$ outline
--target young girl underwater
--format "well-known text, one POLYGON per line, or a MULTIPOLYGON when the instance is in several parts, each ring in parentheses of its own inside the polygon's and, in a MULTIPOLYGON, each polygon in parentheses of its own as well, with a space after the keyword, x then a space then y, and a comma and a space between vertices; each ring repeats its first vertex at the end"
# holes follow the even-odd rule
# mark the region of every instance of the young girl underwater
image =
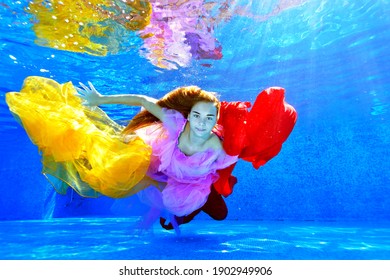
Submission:
POLYGON ((60 84, 50 79, 39 77, 27 77, 21 91, 6 94, 6 101, 15 117, 22 124, 33 143, 37 145, 42 153, 43 172, 51 182, 54 176, 62 183, 53 185, 59 193, 64 193, 69 185, 82 196, 93 197, 104 195, 114 198, 121 198, 137 194, 142 202, 150 206, 151 210, 144 220, 144 226, 149 227, 159 216, 161 225, 167 229, 177 228, 181 224, 189 222, 202 210, 219 221, 227 216, 227 209, 222 197, 230 195, 237 179, 231 175, 238 158, 251 162, 256 169, 278 154, 283 143, 292 131, 296 121, 296 111, 284 99, 284 90, 280 88, 270 88, 259 94, 251 111, 249 102, 220 102, 214 93, 205 91, 195 86, 176 88, 159 100, 143 95, 132 94, 102 95, 89 82, 89 87, 82 85, 78 90, 70 83, 60 84), (124 104, 132 106, 140 106, 145 109, 135 116, 125 128, 112 121, 98 106, 104 104, 124 104))

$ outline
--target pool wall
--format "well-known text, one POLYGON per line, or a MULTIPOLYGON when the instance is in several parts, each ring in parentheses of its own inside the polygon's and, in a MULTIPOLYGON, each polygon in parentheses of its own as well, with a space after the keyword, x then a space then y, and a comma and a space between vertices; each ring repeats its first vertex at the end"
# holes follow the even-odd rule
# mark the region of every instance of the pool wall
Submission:
MULTIPOLYGON (((387 146, 390 134, 385 125, 380 127, 357 121, 353 114, 349 120, 344 115, 343 122, 333 115, 338 111, 317 108, 316 115, 327 116, 320 119, 307 119, 305 106, 296 106, 300 114, 296 127, 284 145, 280 154, 257 171, 248 162, 240 161, 233 173, 239 180, 232 195, 226 198, 229 209, 228 219, 299 220, 328 220, 332 221, 355 220, 390 220, 389 182, 386 159, 389 153, 387 146)), ((1 173, 0 219, 38 219, 54 217, 93 216, 116 216, 139 215, 144 208, 135 198, 119 201, 103 197, 96 199, 83 199, 73 192, 65 196, 56 194, 41 173, 40 158, 37 149, 30 141, 23 130, 19 127, 11 134, 7 133, 3 139, 3 150, 10 143, 19 150, 3 157, 1 164, 1 173)))

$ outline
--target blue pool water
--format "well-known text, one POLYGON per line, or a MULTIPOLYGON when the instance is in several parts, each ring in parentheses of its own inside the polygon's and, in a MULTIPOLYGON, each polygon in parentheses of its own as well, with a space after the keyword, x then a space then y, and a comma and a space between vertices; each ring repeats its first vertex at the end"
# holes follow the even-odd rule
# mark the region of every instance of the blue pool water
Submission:
MULTIPOLYGON (((390 38, 389 1, 366 1, 284 0, 190 1, 193 5, 178 11, 173 5, 164 7, 165 12, 176 11, 167 18, 152 18, 150 25, 136 30, 126 29, 119 18, 111 18, 95 24, 113 27, 104 39, 95 34, 88 39, 108 49, 106 56, 76 51, 69 46, 81 46, 82 42, 62 48, 60 43, 50 45, 56 38, 40 37, 36 30, 40 23, 27 1, 7 1, 0 2, 0 133, 1 154, 0 171, 0 259, 270 259, 390 259, 389 237, 390 203, 389 145, 390 141, 390 38), (155 226, 154 234, 137 235, 130 229, 145 209, 135 198, 118 201, 109 198, 87 199, 70 192, 65 196, 56 195, 42 175, 38 151, 9 113, 4 97, 6 92, 20 90, 24 79, 32 75, 48 77, 62 83, 70 80, 74 83, 92 81, 98 90, 105 94, 129 92, 147 94, 157 98, 176 87, 193 84, 220 94, 223 101, 254 101, 260 91, 271 86, 280 86, 286 89, 286 101, 294 106, 299 114, 297 124, 278 156, 256 171, 249 163, 240 160, 233 173, 239 179, 233 193, 225 199, 230 213, 225 221, 213 221, 203 214, 182 228, 181 237, 155 226), (148 30, 157 21, 162 26, 167 23, 173 35, 156 44, 149 43, 145 31, 155 39, 161 30, 148 30), (194 6, 201 12, 195 28, 187 19, 192 15, 182 11, 194 6), (196 48, 211 47, 212 53, 191 53, 196 48), (195 46, 194 33, 201 34, 202 41, 195 46)), ((124 124, 137 110, 122 106, 103 107, 113 119, 124 124)), ((49 15, 53 21, 48 30, 60 30, 68 21, 56 23, 60 15, 49 15)), ((156 12, 160 8, 154 0, 149 2, 156 12)), ((69 32, 63 34, 69 41, 72 37, 69 32)))
POLYGON ((56 260, 125 260, 129 259, 144 260, 152 260, 156 259, 167 260, 276 260, 280 259, 295 260, 388 260, 390 256, 390 231, 388 223, 373 224, 351 223, 290 222, 238 221, 225 221, 218 223, 214 221, 195 221, 183 227, 180 236, 172 232, 156 227, 148 232, 141 233, 134 229, 138 219, 132 218, 67 218, 63 219, 18 221, 6 221, 2 223, 4 230, 0 235, 1 245, 0 254, 3 259, 16 259, 29 260, 33 259, 56 260))

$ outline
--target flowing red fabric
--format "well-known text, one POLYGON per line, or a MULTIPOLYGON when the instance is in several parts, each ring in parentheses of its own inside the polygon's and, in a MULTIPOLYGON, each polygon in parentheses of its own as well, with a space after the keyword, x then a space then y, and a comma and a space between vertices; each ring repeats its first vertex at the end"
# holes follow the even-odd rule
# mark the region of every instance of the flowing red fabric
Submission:
MULTIPOLYGON (((257 97, 251 110, 247 111, 251 106, 251 102, 222 102, 218 124, 223 127, 223 146, 227 154, 232 155, 237 155, 242 159, 251 163, 257 169, 266 163, 280 152, 282 145, 286 140, 292 131, 296 122, 297 114, 294 108, 286 102, 284 97, 285 89, 278 87, 270 87, 261 92, 257 97)), ((234 186, 238 180, 231 174, 236 164, 234 164, 224 169, 218 171, 220 177, 214 186, 218 193, 227 196, 231 194, 234 186)))

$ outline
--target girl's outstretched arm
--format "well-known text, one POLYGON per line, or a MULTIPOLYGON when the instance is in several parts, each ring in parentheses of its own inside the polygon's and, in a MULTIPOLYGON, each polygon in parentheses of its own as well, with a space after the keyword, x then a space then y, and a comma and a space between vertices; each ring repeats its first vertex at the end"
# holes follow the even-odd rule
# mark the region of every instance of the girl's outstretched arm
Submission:
POLYGON ((89 87, 80 82, 80 86, 83 88, 76 88, 78 92, 78 96, 84 100, 83 104, 89 106, 98 106, 104 104, 123 104, 133 106, 142 106, 148 111, 163 122, 165 115, 161 107, 156 103, 158 100, 151 97, 145 95, 133 94, 126 94, 106 95, 102 95, 96 90, 91 82, 88 82, 89 87))

